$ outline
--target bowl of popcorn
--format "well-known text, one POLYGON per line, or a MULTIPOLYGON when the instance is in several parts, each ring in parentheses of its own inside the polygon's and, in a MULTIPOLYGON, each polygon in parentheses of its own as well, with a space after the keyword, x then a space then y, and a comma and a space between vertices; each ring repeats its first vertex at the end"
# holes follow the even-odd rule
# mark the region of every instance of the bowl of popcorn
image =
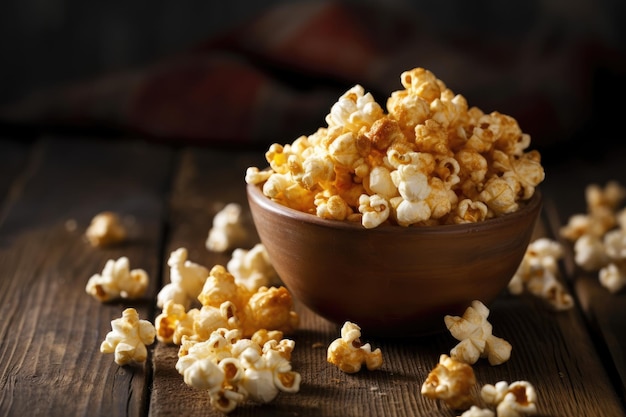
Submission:
POLYGON ((522 260, 543 202, 538 187, 545 177, 538 150, 529 150, 530 136, 522 131, 514 118, 498 112, 486 113, 475 107, 469 107, 464 97, 454 93, 428 69, 416 68, 401 74, 402 90, 393 92, 387 100, 386 111, 358 84, 337 99, 326 118, 327 125, 286 145, 272 144, 266 152, 267 168, 249 167, 246 176, 248 202, 257 232, 278 275, 297 300, 318 314, 335 323, 354 322, 371 334, 424 334, 445 329, 443 316, 460 313, 475 299, 489 305, 507 286, 522 260))

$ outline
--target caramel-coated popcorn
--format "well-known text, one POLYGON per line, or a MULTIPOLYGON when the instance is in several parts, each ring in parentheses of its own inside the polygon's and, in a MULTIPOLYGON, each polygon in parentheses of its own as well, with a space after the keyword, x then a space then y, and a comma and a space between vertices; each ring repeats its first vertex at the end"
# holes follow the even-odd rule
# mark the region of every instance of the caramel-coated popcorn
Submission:
POLYGON ((372 351, 370 343, 363 344, 360 339, 361 335, 361 328, 356 324, 348 321, 342 326, 341 333, 341 337, 333 341, 329 346, 327 350, 327 361, 338 367, 342 371, 348 373, 355 373, 361 370, 363 364, 365 364, 368 370, 374 370, 380 368, 383 363, 382 351, 378 348, 372 351))
POLYGON ((430 399, 438 399, 443 401, 451 408, 457 410, 464 410, 471 406, 474 402, 471 395, 471 389, 476 383, 475 375, 471 365, 458 360, 445 354, 440 354, 439 363, 433 368, 422 385, 421 390, 421 394, 430 399))
POLYGON ((248 168, 245 179, 247 183, 260 185, 265 195, 280 204, 327 219, 358 221, 368 229, 384 224, 397 224, 403 226, 477 222, 516 211, 531 197, 545 176, 538 151, 529 150, 530 136, 522 131, 513 117, 496 112, 486 114, 476 107, 469 107, 464 97, 454 93, 429 70, 416 68, 401 74, 403 89, 392 93, 386 104, 387 113, 359 84, 346 91, 331 108, 325 120, 328 125, 307 136, 301 136, 289 145, 272 144, 265 155, 270 168, 264 172, 255 167, 248 168))
POLYGON ((184 336, 193 341, 205 341, 213 331, 222 328, 240 331, 244 337, 249 337, 260 330, 281 332, 287 334, 293 333, 299 325, 299 316, 295 311, 291 294, 284 286, 274 287, 262 286, 251 291, 246 285, 237 283, 234 276, 223 265, 216 265, 211 269, 198 298, 202 307, 186 310, 185 306, 176 303, 172 300, 168 300, 156 320, 158 339, 168 343, 180 344, 184 336))
POLYGON ((123 242, 127 237, 127 232, 121 221, 120 217, 115 212, 106 211, 95 215, 86 231, 85 236, 93 247, 100 247, 111 246, 123 242))

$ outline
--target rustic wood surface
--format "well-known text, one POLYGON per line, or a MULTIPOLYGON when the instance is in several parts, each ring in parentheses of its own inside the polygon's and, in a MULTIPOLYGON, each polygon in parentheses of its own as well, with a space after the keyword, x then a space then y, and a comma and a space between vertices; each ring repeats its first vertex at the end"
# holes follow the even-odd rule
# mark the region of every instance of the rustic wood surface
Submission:
MULTIPOLYGON (((152 320, 160 312, 155 303, 157 291, 169 280, 168 256, 175 248, 186 247, 191 260, 209 267, 227 262, 230 254, 209 252, 204 245, 214 215, 228 202, 238 202, 246 209, 244 176, 247 166, 263 166, 263 152, 170 147, 129 139, 43 137, 31 143, 0 138, 0 416, 218 416, 222 414, 212 409, 204 392, 186 386, 176 369, 177 347, 156 342, 150 346, 149 360, 142 366, 117 366, 110 355, 100 353, 99 346, 110 329, 110 323, 128 306, 136 307, 141 317, 152 320), (106 260, 127 255, 132 268, 144 268, 151 278, 149 289, 141 301, 100 303, 85 293, 87 279, 102 270, 106 260), (120 212, 130 232, 130 240, 122 246, 106 249, 90 247, 83 235, 93 215, 105 210, 120 212)), ((583 274, 573 265, 571 247, 561 266, 564 282, 576 297, 575 309, 555 313, 542 301, 530 296, 513 296, 504 291, 491 307, 490 319, 495 333, 513 344, 512 358, 503 365, 491 366, 483 360, 473 365, 479 385, 503 381, 528 380, 537 388, 539 416, 625 416, 626 293, 611 294, 600 286, 594 274, 583 274)), ((298 394, 281 393, 271 404, 243 403, 230 415, 237 416, 453 416, 458 415, 441 403, 421 396, 420 387, 442 353, 447 353, 457 343, 446 331, 423 338, 373 338, 364 333, 362 339, 383 350, 385 362, 380 370, 347 375, 325 361, 327 345, 339 335, 339 328, 297 304, 302 326, 290 337, 297 343, 292 358, 293 368, 303 376, 298 394)), ((536 236, 554 236, 568 216, 585 210, 583 187, 591 181, 602 183, 614 178, 625 184, 624 153, 616 152, 591 159, 556 161, 546 166, 544 214, 536 229, 536 236)), ((248 216, 249 247, 258 241, 248 216)))

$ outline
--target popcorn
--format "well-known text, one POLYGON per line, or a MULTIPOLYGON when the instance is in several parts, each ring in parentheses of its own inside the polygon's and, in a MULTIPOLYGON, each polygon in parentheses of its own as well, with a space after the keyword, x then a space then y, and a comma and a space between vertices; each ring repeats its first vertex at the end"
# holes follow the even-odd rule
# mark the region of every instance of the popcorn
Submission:
POLYGON ((439 363, 433 368, 422 385, 421 390, 421 394, 430 399, 439 399, 443 401, 452 409, 466 409, 473 404, 473 400, 471 396, 471 389, 476 384, 476 380, 474 372, 471 366, 445 354, 440 354, 439 363))
POLYGON ((601 268, 599 271, 599 280, 601 284, 611 292, 615 293, 619 292, 622 288, 626 287, 626 262, 623 261, 619 263, 610 263, 605 267, 601 268))
POLYGON ((184 338, 176 365, 176 369, 183 377, 186 384, 195 388, 207 391, 211 405, 217 410, 227 414, 247 399, 263 403, 271 402, 280 392, 295 393, 299 391, 301 379, 300 374, 292 370, 289 357, 291 350, 287 353, 279 348, 287 346, 293 349, 293 341, 282 339, 282 333, 273 333, 274 338, 269 339, 261 345, 256 341, 263 340, 268 336, 267 332, 257 335, 253 335, 252 339, 242 339, 240 330, 216 329, 205 342, 195 342, 184 338))
POLYGON ((382 351, 378 348, 373 352, 369 343, 363 345, 360 339, 361 335, 361 328, 356 324, 346 321, 342 327, 341 332, 341 337, 333 341, 329 346, 327 350, 327 361, 338 367, 342 371, 348 373, 355 373, 359 371, 364 363, 368 370, 375 370, 381 367, 383 363, 382 351))
POLYGON ((236 203, 229 203, 214 216, 211 228, 205 243, 207 249, 216 252, 223 252, 228 250, 243 243, 247 237, 247 233, 242 220, 242 210, 240 205, 236 203))
POLYGON ((562 258, 563 254, 563 249, 559 242, 546 238, 538 238, 529 244, 522 260, 517 270, 508 285, 509 291, 513 294, 520 294, 526 289, 533 294, 548 301, 552 307, 558 310, 566 310, 572 308, 574 304, 573 299, 558 279, 559 272, 558 265, 558 260, 562 258))
POLYGON ((201 308, 193 308, 187 311, 184 306, 169 299, 165 304, 162 313, 157 316, 156 323, 159 340, 169 343, 181 344, 184 337, 191 341, 206 341, 212 332, 220 328, 240 331, 244 337, 249 337, 259 330, 276 331, 287 334, 295 331, 299 324, 299 316, 293 309, 293 300, 288 290, 284 287, 261 287, 251 290, 246 285, 237 283, 234 276, 223 265, 215 265, 210 271, 202 289, 197 298, 201 304, 201 308))
POLYGON ((465 311, 462 317, 447 315, 444 318, 445 323, 452 336, 460 341, 450 352, 450 356, 454 359, 471 365, 477 362, 480 357, 486 357, 491 365, 498 365, 507 361, 510 357, 512 346, 507 341, 492 334, 492 326, 487 320, 489 313, 489 309, 480 301, 474 300, 471 305, 465 311))
POLYGON ((471 407, 458 417, 496 417, 495 413, 492 411, 488 409, 484 409, 477 407, 479 406, 472 405, 471 407))
POLYGON ((571 215, 567 224, 560 229, 560 235, 574 243, 574 260, 577 266, 588 272, 597 271, 600 284, 613 293, 621 291, 626 285, 626 209, 618 209, 619 205, 626 199, 626 189, 615 181, 610 181, 602 188, 596 184, 589 184, 585 190, 585 196, 587 203, 587 213, 571 215))
POLYGON ((133 308, 127 308, 122 312, 122 317, 111 321, 112 330, 106 336, 100 347, 101 353, 114 353, 115 362, 121 366, 133 363, 141 363, 146 361, 147 357, 147 350, 146 346, 153 343, 156 335, 156 331, 153 325, 149 321, 140 319, 137 311, 133 308))
POLYGON ((86 231, 86 237, 93 247, 98 247, 111 246, 123 242, 127 236, 127 232, 125 228, 122 224, 119 217, 115 212, 106 211, 95 215, 86 231))
POLYGON ((545 176, 538 151, 526 151, 530 144, 530 136, 522 132, 514 118, 497 112, 485 114, 478 108, 469 108, 464 96, 456 95, 429 71, 422 68, 416 68, 401 74, 400 80, 405 90, 394 91, 386 101, 387 114, 359 84, 346 91, 331 108, 325 119, 328 127, 321 127, 310 135, 298 137, 291 145, 272 144, 265 155, 270 168, 264 172, 250 166, 246 172, 246 183, 261 186, 264 194, 279 204, 324 218, 349 221, 360 221, 364 227, 371 228, 389 223, 404 226, 477 222, 516 211, 530 199, 545 176))
POLYGON ((231 258, 226 265, 227 269, 235 278, 236 283, 245 286, 252 292, 263 286, 279 285, 281 281, 276 272, 270 260, 264 245, 258 242, 252 249, 248 250, 238 248, 233 251, 231 258))
POLYGON ((167 300, 164 305, 161 313, 155 318, 156 336, 159 341, 165 343, 173 343, 179 345, 182 340, 182 335, 189 335, 193 334, 193 313, 188 315, 183 305, 175 303, 173 300, 167 300))
POLYGON ((196 300, 209 274, 208 269, 203 266, 188 260, 188 252, 186 248, 179 248, 171 253, 167 263, 170 268, 170 282, 161 289, 157 295, 157 306, 163 308, 167 301, 171 300, 188 308, 192 301, 196 300))
POLYGON ((146 271, 142 269, 136 269, 130 270, 128 257, 121 257, 116 260, 108 260, 105 265, 101 274, 94 274, 88 281, 86 285, 86 292, 103 303, 119 298, 130 299, 135 299, 141 297, 147 289, 149 279, 146 271))
POLYGON ((536 414, 536 403, 537 399, 534 387, 527 381, 517 381, 510 384, 504 381, 500 381, 494 385, 487 384, 482 387, 481 392, 481 396, 484 401, 491 405, 496 405, 497 417, 522 417, 526 415, 532 415, 536 414))

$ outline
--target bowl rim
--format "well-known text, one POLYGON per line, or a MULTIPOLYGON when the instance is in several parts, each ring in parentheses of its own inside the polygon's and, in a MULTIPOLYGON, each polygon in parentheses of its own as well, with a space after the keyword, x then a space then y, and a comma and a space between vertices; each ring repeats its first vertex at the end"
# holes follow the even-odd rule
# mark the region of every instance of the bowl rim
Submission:
POLYGON ((267 211, 290 219, 323 227, 366 233, 378 232, 383 233, 396 233, 409 231, 413 233, 422 233, 426 234, 439 233, 443 231, 452 232, 474 232, 514 222, 519 218, 525 217, 536 210, 540 210, 542 205, 542 194, 539 188, 535 188, 533 195, 528 199, 523 201, 525 204, 513 212, 479 222, 454 224, 407 226, 401 226, 393 224, 385 224, 372 228, 366 228, 359 222, 355 222, 321 218, 314 214, 301 211, 285 206, 267 197, 262 191, 262 184, 246 184, 248 198, 267 211))

